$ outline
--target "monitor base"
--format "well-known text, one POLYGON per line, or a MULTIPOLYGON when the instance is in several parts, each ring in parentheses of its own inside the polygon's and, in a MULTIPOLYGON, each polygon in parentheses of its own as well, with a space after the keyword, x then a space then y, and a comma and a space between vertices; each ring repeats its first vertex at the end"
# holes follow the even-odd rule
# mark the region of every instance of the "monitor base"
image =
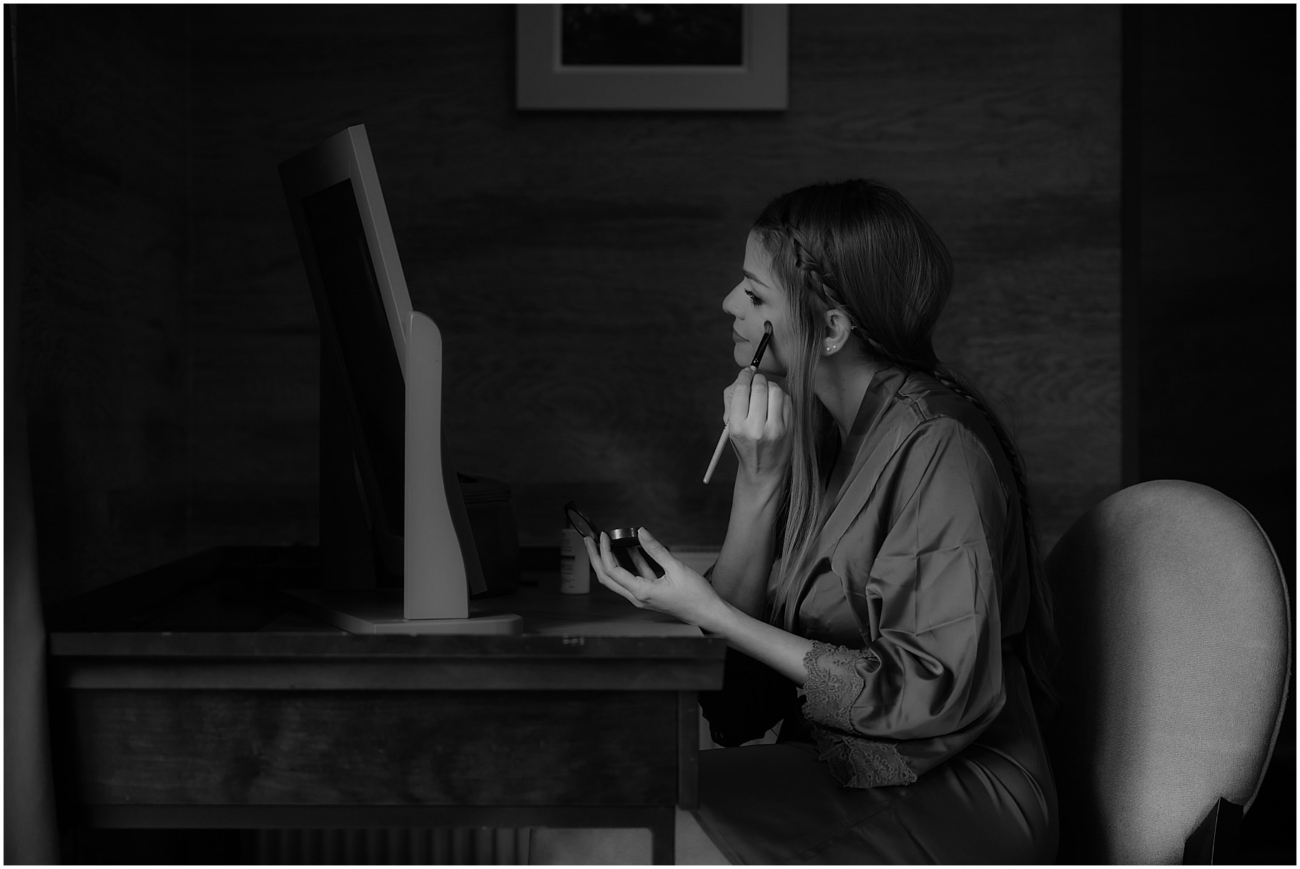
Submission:
POLYGON ((499 635, 519 634, 522 629, 522 618, 515 613, 475 612, 476 606, 471 601, 469 618, 427 619, 406 619, 403 615, 403 592, 399 589, 311 590, 284 590, 293 609, 354 634, 456 634, 499 635))

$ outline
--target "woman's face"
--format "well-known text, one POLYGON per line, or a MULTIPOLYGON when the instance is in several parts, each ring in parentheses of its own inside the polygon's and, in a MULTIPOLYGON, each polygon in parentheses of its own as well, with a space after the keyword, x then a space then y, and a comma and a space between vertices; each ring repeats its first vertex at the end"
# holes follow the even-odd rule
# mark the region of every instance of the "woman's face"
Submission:
POLYGON ((733 317, 734 358, 738 366, 744 367, 750 364, 764 333, 764 321, 770 321, 773 326, 773 335, 759 368, 764 374, 783 376, 787 373, 783 360, 784 350, 790 346, 790 313, 786 293, 772 273, 770 255, 752 232, 747 240, 742 279, 725 298, 722 306, 724 311, 733 317))

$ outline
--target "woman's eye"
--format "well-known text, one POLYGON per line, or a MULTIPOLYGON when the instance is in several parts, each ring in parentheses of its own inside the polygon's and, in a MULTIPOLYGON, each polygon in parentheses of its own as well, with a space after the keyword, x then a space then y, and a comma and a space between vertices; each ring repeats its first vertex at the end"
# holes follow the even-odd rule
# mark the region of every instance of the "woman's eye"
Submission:
POLYGON ((747 289, 744 291, 751 301, 755 306, 760 306, 763 304, 762 300, 751 291, 747 289))

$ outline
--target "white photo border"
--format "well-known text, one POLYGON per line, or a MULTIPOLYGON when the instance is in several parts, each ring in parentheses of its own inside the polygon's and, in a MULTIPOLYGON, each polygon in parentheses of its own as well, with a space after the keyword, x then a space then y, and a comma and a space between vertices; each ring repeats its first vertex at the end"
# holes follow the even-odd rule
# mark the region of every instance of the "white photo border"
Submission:
POLYGON ((524 110, 721 110, 782 111, 788 107, 788 10, 786 4, 744 4, 745 62, 739 66, 712 67, 702 66, 563 66, 560 61, 560 4, 521 4, 516 5, 516 109, 524 110))

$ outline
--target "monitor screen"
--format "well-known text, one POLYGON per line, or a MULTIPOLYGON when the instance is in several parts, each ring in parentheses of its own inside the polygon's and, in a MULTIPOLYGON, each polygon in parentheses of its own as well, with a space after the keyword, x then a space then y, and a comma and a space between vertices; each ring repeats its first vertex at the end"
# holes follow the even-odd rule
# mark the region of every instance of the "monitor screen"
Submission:
POLYGON ((397 347, 393 340, 351 181, 345 180, 302 198, 302 208, 312 244, 325 304, 321 308, 322 324, 340 358, 345 379, 341 385, 349 392, 363 449, 355 455, 359 462, 366 462, 370 467, 358 469, 362 478, 373 478, 377 499, 365 502, 370 521, 385 534, 403 536, 404 380, 397 347))

